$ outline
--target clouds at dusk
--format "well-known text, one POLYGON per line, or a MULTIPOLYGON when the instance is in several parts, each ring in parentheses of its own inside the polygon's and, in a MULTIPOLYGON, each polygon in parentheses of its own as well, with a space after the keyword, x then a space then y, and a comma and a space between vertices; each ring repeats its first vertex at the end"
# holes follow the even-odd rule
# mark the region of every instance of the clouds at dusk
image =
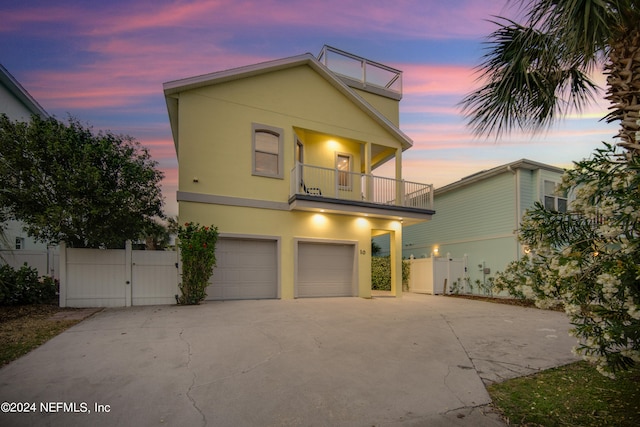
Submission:
POLYGON ((588 155, 603 140, 608 140, 615 133, 611 127, 597 121, 606 113, 606 103, 595 104, 580 115, 575 114, 546 134, 534 137, 514 136, 502 141, 479 141, 466 129, 457 102, 474 87, 474 69, 481 57, 484 39, 492 30, 492 15, 516 16, 516 11, 503 0, 411 0, 395 1, 327 0, 320 2, 288 0, 127 0, 99 1, 4 1, 0 7, 0 38, 0 61, 50 114, 62 119, 71 114, 96 128, 131 135, 147 146, 165 173, 164 187, 168 214, 176 214, 177 165, 162 88, 164 82, 309 52, 315 55, 327 44, 402 70, 404 96, 401 105, 401 129, 414 140, 414 147, 405 153, 403 167, 407 179, 443 185, 475 172, 522 158, 563 166, 588 155))

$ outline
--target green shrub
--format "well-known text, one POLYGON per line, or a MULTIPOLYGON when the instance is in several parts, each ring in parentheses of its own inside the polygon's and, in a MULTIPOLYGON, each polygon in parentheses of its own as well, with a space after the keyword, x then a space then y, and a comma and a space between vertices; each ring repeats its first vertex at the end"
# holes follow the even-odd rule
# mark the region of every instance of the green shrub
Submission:
POLYGON ((57 290, 54 278, 44 276, 39 279, 37 269, 30 267, 25 263, 21 268, 17 270, 8 265, 2 265, 0 268, 0 305, 19 305, 49 303, 55 299, 57 290))
POLYGON ((213 268, 216 264, 215 251, 215 247, 218 237, 217 227, 211 226, 212 227, 202 226, 189 222, 179 228, 178 233, 180 251, 182 263, 182 282, 179 286, 181 294, 177 299, 179 304, 195 305, 203 301, 206 296, 206 289, 209 280, 213 272, 213 268))
MULTIPOLYGON (((371 265, 372 271, 372 290, 391 290, 391 273, 390 256, 384 257, 372 257, 371 265)), ((410 271, 410 262, 407 260, 403 260, 402 265, 402 274, 403 290, 408 290, 408 283, 410 271)))

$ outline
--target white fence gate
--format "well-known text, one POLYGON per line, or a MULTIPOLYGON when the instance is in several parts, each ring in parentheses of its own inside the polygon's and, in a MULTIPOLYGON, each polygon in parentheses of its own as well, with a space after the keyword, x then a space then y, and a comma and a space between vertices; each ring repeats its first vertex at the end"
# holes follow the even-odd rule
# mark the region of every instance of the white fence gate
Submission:
POLYGON ((117 250, 84 249, 66 248, 65 244, 60 244, 60 307, 123 307, 135 305, 175 304, 175 296, 178 292, 178 256, 176 251, 133 251, 128 241, 125 249, 117 250))
POLYGON ((465 258, 452 258, 448 257, 435 257, 410 260, 410 266, 409 291, 420 293, 436 294, 451 293, 457 287, 461 292, 464 285, 465 271, 465 258))

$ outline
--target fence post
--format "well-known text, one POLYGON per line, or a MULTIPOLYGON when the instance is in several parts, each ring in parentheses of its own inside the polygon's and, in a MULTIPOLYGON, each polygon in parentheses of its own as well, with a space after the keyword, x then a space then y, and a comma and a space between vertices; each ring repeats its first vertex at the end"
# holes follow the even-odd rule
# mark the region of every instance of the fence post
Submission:
POLYGON ((59 244, 59 307, 67 307, 67 259, 66 244, 63 240, 59 244))
POLYGON ((47 245, 47 255, 46 253, 47 261, 47 275, 51 277, 51 278, 55 278, 56 269, 55 266, 55 262, 54 247, 49 245, 47 245))
POLYGON ((132 304, 132 255, 132 243, 130 239, 125 242, 125 299, 125 306, 129 308, 132 304))
POLYGON ((447 257, 447 278, 445 282, 445 288, 443 292, 443 294, 446 294, 446 285, 447 281, 449 282, 450 286, 452 286, 451 273, 451 264, 452 260, 451 255, 448 251, 446 255, 447 257))

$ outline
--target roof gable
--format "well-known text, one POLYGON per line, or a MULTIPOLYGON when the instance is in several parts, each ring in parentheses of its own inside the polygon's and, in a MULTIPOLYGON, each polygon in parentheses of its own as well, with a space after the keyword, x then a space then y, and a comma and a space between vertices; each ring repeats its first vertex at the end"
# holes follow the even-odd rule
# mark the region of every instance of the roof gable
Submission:
POLYGON ((9 71, 0 64, 0 84, 6 88, 8 92, 32 114, 44 117, 48 117, 48 114, 30 94, 22 86, 9 72, 9 71))
POLYGON ((564 169, 546 164, 525 159, 520 159, 520 160, 495 167, 491 169, 478 172, 463 178, 458 181, 452 183, 439 188, 434 191, 434 195, 444 194, 444 193, 469 186, 497 175, 508 172, 515 172, 516 169, 534 170, 542 169, 561 174, 564 173, 564 169))
POLYGON ((401 143, 403 150, 410 148, 413 144, 412 140, 388 119, 373 107, 312 55, 308 53, 302 55, 236 68, 164 83, 163 85, 175 146, 178 147, 178 101, 176 95, 181 92, 241 79, 304 65, 308 66, 346 97, 372 119, 385 129, 401 143))

